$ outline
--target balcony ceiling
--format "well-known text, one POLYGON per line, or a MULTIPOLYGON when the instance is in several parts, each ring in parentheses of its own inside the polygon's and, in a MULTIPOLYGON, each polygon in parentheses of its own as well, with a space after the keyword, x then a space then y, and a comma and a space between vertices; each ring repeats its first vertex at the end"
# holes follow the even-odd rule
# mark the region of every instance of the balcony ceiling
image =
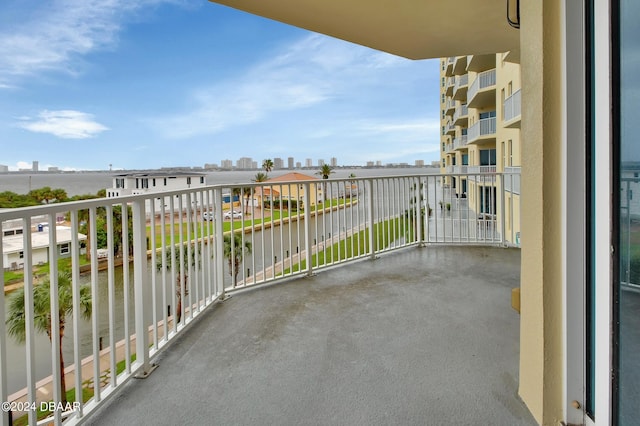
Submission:
POLYGON ((519 32, 508 25, 506 18, 506 4, 504 0, 453 0, 447 1, 435 0, 277 0, 209 0, 214 2, 285 23, 411 59, 421 59, 472 54, 481 54, 510 51, 519 45, 519 32))

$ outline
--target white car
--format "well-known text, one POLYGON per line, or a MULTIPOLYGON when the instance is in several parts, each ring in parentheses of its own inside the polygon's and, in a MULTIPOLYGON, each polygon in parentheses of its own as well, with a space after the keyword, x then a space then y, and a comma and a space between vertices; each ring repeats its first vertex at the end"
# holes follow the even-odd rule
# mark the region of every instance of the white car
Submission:
POLYGON ((206 211, 202 213, 202 218, 207 221, 213 221, 214 219, 214 215, 213 211, 206 211))
POLYGON ((242 212, 238 211, 228 211, 223 214, 224 219, 232 219, 230 218, 237 219, 241 219, 243 216, 242 212))

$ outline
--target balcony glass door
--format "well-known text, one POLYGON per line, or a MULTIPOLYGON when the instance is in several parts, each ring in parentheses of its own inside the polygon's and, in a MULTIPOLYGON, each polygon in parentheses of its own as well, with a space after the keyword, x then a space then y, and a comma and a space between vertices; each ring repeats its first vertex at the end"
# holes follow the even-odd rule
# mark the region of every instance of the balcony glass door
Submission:
POLYGON ((631 425, 640 423, 640 177, 640 141, 635 134, 634 126, 637 122, 640 104, 640 27, 637 22, 640 17, 640 3, 636 0, 619 0, 619 50, 614 51, 614 70, 618 68, 617 76, 614 76, 613 93, 614 105, 614 121, 614 148, 617 153, 617 188, 613 205, 618 207, 617 233, 618 237, 613 251, 617 254, 618 272, 614 290, 614 325, 615 337, 614 347, 615 355, 614 364, 616 375, 614 385, 614 397, 617 396, 617 407, 614 407, 614 417, 619 425, 631 425))

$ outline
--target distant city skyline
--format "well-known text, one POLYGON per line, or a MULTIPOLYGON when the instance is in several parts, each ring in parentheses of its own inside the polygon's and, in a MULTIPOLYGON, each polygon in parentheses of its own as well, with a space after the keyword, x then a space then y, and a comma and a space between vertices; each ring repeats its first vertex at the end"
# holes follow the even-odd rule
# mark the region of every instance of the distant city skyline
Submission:
POLYGON ((234 163, 249 152, 254 159, 282 158, 286 168, 290 156, 305 165, 308 158, 330 162, 335 155, 344 164, 364 166, 367 161, 414 164, 415 159, 436 160, 439 152, 439 126, 438 61, 412 61, 272 21, 209 2, 198 3, 152 0, 141 2, 114 0, 110 2, 10 0, 0 3, 0 58, 0 142, 5 149, 0 155, 0 162, 12 171, 30 168, 35 159, 43 171, 52 167, 65 170, 151 169, 178 166, 198 167, 230 158, 234 163))

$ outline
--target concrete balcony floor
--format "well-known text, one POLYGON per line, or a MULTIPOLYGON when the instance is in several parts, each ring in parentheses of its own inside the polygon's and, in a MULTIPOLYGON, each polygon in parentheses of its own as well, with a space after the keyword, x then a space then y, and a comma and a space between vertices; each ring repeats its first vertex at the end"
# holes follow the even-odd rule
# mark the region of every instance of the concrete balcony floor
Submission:
POLYGON ((520 250, 484 247, 428 247, 405 250, 321 272, 316 276, 238 293, 199 317, 185 334, 159 355, 155 372, 145 380, 132 380, 89 420, 89 424, 102 425, 214 424, 219 425, 478 425, 532 425, 537 424, 518 396, 519 315, 510 308, 510 290, 519 285, 520 250))

